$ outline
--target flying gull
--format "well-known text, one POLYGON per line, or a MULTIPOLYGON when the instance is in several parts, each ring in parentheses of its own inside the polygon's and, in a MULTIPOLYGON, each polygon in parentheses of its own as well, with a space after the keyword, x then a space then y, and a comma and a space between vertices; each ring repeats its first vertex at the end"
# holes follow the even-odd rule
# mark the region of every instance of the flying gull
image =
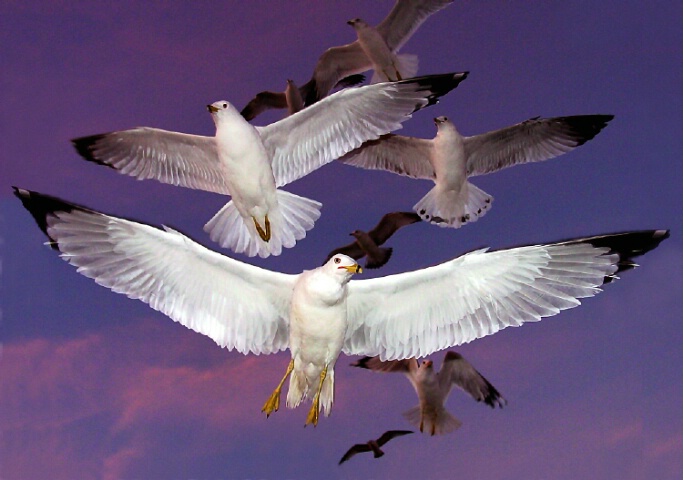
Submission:
POLYGON ((371 231, 367 232, 360 230, 355 230, 351 234, 355 239, 355 241, 343 247, 338 248, 332 251, 326 258, 325 263, 333 256, 339 253, 344 254, 357 260, 367 256, 365 268, 372 269, 379 268, 385 264, 390 259, 392 252, 392 248, 379 247, 383 244, 401 227, 412 224, 421 220, 419 216, 413 212, 392 212, 384 215, 376 226, 371 231))
POLYGON ((413 433, 412 431, 404 430, 389 430, 383 434, 377 439, 370 440, 366 443, 353 445, 343 456, 339 461, 339 465, 345 462, 358 453, 373 452, 374 458, 378 458, 384 455, 384 453, 380 447, 384 445, 389 441, 397 437, 413 433))
POLYGON ((441 369, 438 373, 434 371, 432 360, 425 360, 421 364, 414 358, 404 360, 382 361, 377 357, 365 357, 351 365, 380 372, 400 372, 405 374, 416 391, 420 404, 404 413, 404 417, 422 432, 428 431, 432 436, 449 433, 461 427, 461 422, 447 411, 444 406, 453 386, 457 386, 478 402, 483 402, 493 408, 497 406, 502 408, 507 402, 491 383, 457 352, 449 351, 445 355, 441 369))
MULTIPOLYGON (((280 92, 264 91, 259 93, 244 107, 240 113, 248 122, 266 110, 271 109, 287 109, 289 115, 298 112, 304 108, 304 100, 308 94, 308 90, 311 86, 310 82, 303 87, 297 87, 293 80, 288 79, 286 88, 284 92, 280 92)), ((365 80, 365 76, 361 74, 357 74, 341 79, 334 88, 344 88, 357 85, 361 83, 365 80)))
POLYGON ((72 140, 79 153, 87 160, 112 167, 122 173, 141 179, 153 179, 166 183, 228 195, 233 197, 204 227, 212 240, 239 253, 263 257, 280 254, 283 247, 291 247, 306 235, 320 215, 321 203, 276 189, 304 176, 373 138, 398 128, 415 111, 434 103, 466 77, 467 73, 452 73, 417 78, 400 82, 390 82, 339 91, 315 106, 264 127, 255 127, 248 123, 228 101, 219 101, 207 106, 216 124, 216 134, 212 137, 187 134, 146 127, 95 135, 72 140))
POLYGON ((367 142, 338 160, 361 168, 385 170, 414 178, 431 180, 436 184, 413 208, 423 220, 444 227, 458 228, 466 223, 475 221, 491 209, 492 197, 468 181, 468 177, 490 173, 515 165, 546 160, 568 152, 592 139, 613 119, 613 115, 580 115, 549 118, 536 117, 509 127, 470 137, 463 137, 447 117, 441 116, 434 119, 438 132, 432 140, 388 134, 367 142))
POLYGON ((620 271, 635 267, 632 258, 655 248, 669 234, 665 229, 622 233, 489 252, 483 248, 427 269, 360 281, 350 281, 353 274, 362 272, 360 266, 348 256, 336 254, 323 266, 297 274, 284 274, 253 266, 216 253, 168 227, 161 229, 87 209, 49 196, 14 187, 16 194, 48 237, 50 245, 81 274, 116 292, 141 301, 189 328, 212 338, 218 345, 244 353, 267 354, 289 349, 292 357, 284 376, 262 409, 268 415, 278 409, 282 385, 291 373, 286 406, 296 408, 305 398, 313 401, 305 423, 317 425, 320 411, 329 416, 333 402, 335 362, 340 354, 374 356, 389 360, 423 356, 491 334, 509 326, 519 326, 579 305, 578 299, 598 294, 601 285, 613 280, 620 271))
POLYGON ((340 79, 375 68, 371 82, 405 79, 415 75, 418 68, 417 55, 397 54, 398 50, 406 43, 421 24, 431 15, 449 5, 454 0, 397 0, 390 13, 380 24, 373 28, 359 18, 348 21, 357 33, 357 40, 349 44, 329 48, 318 59, 311 80, 303 87, 308 94, 304 97, 306 105, 310 105, 325 97, 340 79))

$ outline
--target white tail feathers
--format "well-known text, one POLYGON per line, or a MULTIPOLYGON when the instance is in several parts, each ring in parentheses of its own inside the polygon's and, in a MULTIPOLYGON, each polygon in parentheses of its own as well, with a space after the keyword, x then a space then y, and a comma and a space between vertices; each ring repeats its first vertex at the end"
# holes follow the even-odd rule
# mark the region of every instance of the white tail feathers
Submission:
POLYGON ((448 412, 442 407, 435 410, 433 409, 423 415, 420 406, 418 405, 403 413, 404 418, 412 425, 417 428, 422 432, 431 435, 441 435, 450 433, 458 429, 462 424, 459 420, 448 412))
MULTIPOLYGON (((307 384, 305 373, 301 372, 293 371, 290 377, 290 381, 287 396, 286 404, 288 408, 295 408, 305 399, 312 400, 314 395, 318 388, 318 381, 311 385, 307 384)), ((325 416, 329 416, 330 414, 334 398, 334 370, 328 369, 320 395, 319 405, 325 416)))
POLYGON ((442 227, 458 228, 467 223, 476 221, 490 210, 493 198, 485 192, 468 181, 459 192, 445 191, 435 185, 413 208, 423 220, 442 227))
MULTIPOLYGON (((414 77, 418 70, 419 60, 417 55, 413 54, 400 54, 395 56, 395 66, 400 76, 400 79, 406 79, 414 77)), ((382 82, 399 80, 397 78, 387 78, 383 72, 374 71, 370 81, 371 84, 382 82)))
POLYGON ((231 199, 214 217, 205 224, 204 229, 209 234, 211 239, 225 248, 229 248, 238 253, 243 253, 251 257, 257 255, 263 258, 273 255, 278 256, 284 248, 292 248, 297 241, 305 237, 307 231, 313 228, 315 222, 320 216, 320 208, 322 204, 317 201, 298 196, 282 190, 277 190, 278 208, 269 210, 268 216, 271 232, 271 238, 267 243, 261 238, 252 218, 244 219, 231 199))

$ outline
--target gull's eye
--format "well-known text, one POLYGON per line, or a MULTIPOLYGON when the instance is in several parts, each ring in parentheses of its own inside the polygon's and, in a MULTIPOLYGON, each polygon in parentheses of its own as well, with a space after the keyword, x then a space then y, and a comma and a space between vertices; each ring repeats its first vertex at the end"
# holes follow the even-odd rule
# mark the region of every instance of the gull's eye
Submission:
POLYGON ((443 121, 448 121, 448 117, 444 116, 443 119, 443 121))
POLYGON ((224 109, 228 108, 227 107, 227 103, 224 103, 223 106, 224 109))
POLYGON ((340 258, 335 258, 334 261, 336 264, 339 264, 341 260, 340 258))

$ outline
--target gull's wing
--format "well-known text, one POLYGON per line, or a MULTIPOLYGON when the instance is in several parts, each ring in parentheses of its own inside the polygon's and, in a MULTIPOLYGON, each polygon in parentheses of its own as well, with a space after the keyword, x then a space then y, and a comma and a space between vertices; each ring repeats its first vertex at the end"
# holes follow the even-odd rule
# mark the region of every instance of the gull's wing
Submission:
POLYGON ((421 221, 420 216, 414 212, 394 212, 385 214, 375 228, 367 233, 378 246, 384 244, 396 231, 402 227, 421 221))
POLYGON ((413 431, 401 430, 389 430, 380 436, 377 440, 378 446, 382 446, 392 439, 401 436, 414 433, 413 431))
POLYGON ((469 342, 508 327, 539 320, 580 304, 578 299, 598 294, 602 283, 615 277, 616 273, 633 265, 631 258, 655 248, 669 233, 664 230, 653 230, 600 236, 598 246, 593 245, 590 238, 490 252, 485 249, 475 251, 439 265, 416 271, 374 279, 349 281, 348 308, 348 326, 343 351, 350 355, 379 355, 384 360, 426 356, 435 351, 469 342))
POLYGON ((419 179, 435 180, 435 172, 430 158, 433 150, 433 140, 390 134, 386 134, 375 140, 366 141, 359 147, 338 159, 340 162, 362 168, 373 170, 386 170, 401 175, 419 179))
POLYGON ((345 462, 358 453, 369 452, 372 450, 368 444, 356 444, 349 449, 343 456, 340 460, 338 464, 340 465, 345 462))
POLYGON ((484 377, 461 355, 454 351, 450 351, 446 353, 441 369, 438 373, 439 387, 445 399, 454 384, 467 393, 478 402, 482 401, 493 408, 497 406, 502 408, 507 402, 494 386, 484 377))
POLYGON ((259 93, 244 107, 240 113, 248 122, 260 114, 264 111, 272 108, 277 109, 282 109, 287 108, 287 104, 286 97, 284 92, 278 92, 264 91, 259 93))
POLYGON ((213 339, 220 346, 246 353, 271 353, 288 348, 288 322, 290 297, 296 276, 269 271, 234 260, 207 249, 179 233, 170 229, 162 230, 131 221, 110 216, 33 192, 15 188, 15 192, 49 238, 51 246, 59 251, 62 258, 77 267, 79 272, 113 291, 144 302, 178 322, 213 339))
POLYGON ((580 115, 550 118, 533 118, 513 126, 479 135, 464 138, 464 145, 467 158, 467 176, 487 174, 513 165, 547 160, 568 152, 592 139, 613 119, 613 115, 580 115))
POLYGON ((277 187, 283 186, 346 154, 368 140, 375 139, 388 132, 401 128, 401 123, 411 117, 413 112, 436 102, 438 98, 452 90, 466 77, 468 73, 451 73, 414 78, 396 82, 387 82, 342 90, 303 110, 265 127, 257 127, 265 146, 269 153, 277 187))
POLYGON ((149 127, 139 127, 131 130, 118 131, 73 139, 72 142, 80 155, 87 160, 113 168, 122 173, 140 179, 154 179, 164 183, 224 194, 230 194, 220 165, 214 138, 168 131, 149 127))
POLYGON ((311 105, 326 97, 329 93, 343 78, 362 73, 372 68, 372 64, 357 40, 349 44, 329 48, 320 56, 315 66, 311 80, 302 87, 306 94, 302 94, 306 105, 311 105))
POLYGON ((323 265, 327 263, 327 261, 335 255, 340 253, 348 256, 356 260, 363 258, 366 254, 364 250, 360 246, 357 241, 354 240, 353 242, 345 246, 336 249, 330 252, 325 260, 322 264, 323 265))
POLYGON ((410 38, 423 22, 431 15, 447 6, 453 2, 453 0, 397 0, 389 15, 375 28, 385 40, 389 48, 394 52, 398 51, 410 38))
POLYGON ((396 360, 381 361, 378 356, 371 357, 366 356, 351 364, 351 366, 368 369, 373 371, 387 373, 392 373, 397 372, 407 374, 412 371, 416 371, 418 367, 416 358, 396 360))

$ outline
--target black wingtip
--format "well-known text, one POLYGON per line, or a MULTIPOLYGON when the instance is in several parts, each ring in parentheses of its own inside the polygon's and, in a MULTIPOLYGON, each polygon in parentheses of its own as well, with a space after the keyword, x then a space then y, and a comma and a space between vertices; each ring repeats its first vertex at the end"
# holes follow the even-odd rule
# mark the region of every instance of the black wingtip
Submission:
POLYGON ((49 239, 49 245, 54 249, 58 250, 58 245, 54 238, 52 238, 48 232, 48 217, 54 215, 58 212, 70 212, 75 209, 83 208, 63 201, 57 198, 13 186, 14 191, 14 195, 20 199, 23 205, 32 215, 38 226, 49 239))
POLYGON ((417 107, 415 111, 437 103, 440 98, 454 89, 464 80, 468 77, 469 72, 456 72, 453 73, 430 75, 403 80, 397 83, 418 83, 420 91, 424 90, 428 90, 432 92, 427 98, 427 104, 417 107))
POLYGON ((110 168, 115 169, 112 165, 104 162, 96 157, 94 153, 94 147, 100 140, 106 136, 106 134, 95 134, 97 135, 86 136, 72 139, 71 142, 80 156, 86 160, 101 165, 106 166, 110 168))
POLYGON ((577 146, 580 146, 591 140, 596 136, 607 126, 610 121, 614 119, 614 115, 610 114, 596 114, 594 115, 581 115, 562 117, 562 119, 569 128, 577 141, 577 146))
MULTIPOLYGON (((610 234, 571 240, 563 243, 589 243, 595 247, 604 248, 609 248, 611 253, 617 253, 620 257, 617 264, 618 268, 614 275, 620 272, 631 269, 638 265, 632 259, 646 253, 658 247, 661 242, 670 237, 670 231, 662 229, 660 230, 649 230, 633 231, 610 234)), ((610 283, 615 277, 605 277, 605 283, 610 283)))

